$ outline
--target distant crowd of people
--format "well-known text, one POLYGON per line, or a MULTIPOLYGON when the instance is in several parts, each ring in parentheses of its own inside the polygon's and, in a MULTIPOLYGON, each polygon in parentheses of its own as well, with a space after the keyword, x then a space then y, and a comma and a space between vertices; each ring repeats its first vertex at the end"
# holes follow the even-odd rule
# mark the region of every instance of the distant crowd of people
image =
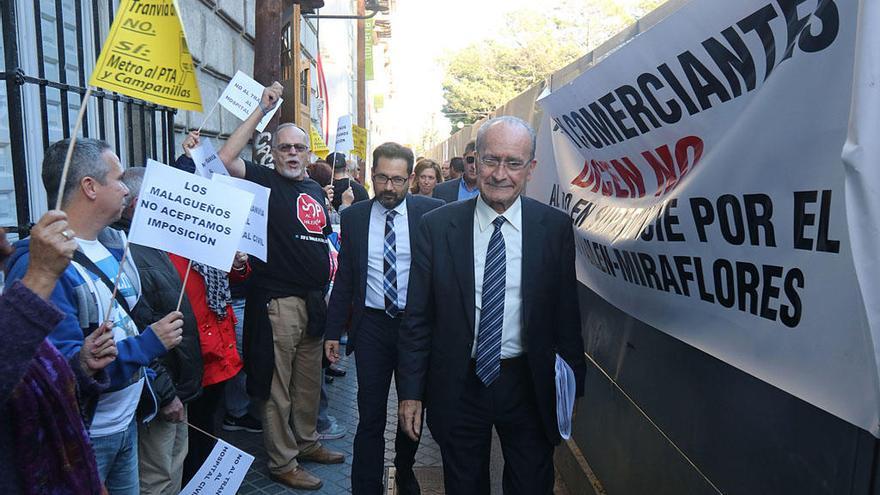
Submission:
MULTIPOLYGON (((372 150, 370 199, 357 162, 338 152, 314 161, 307 132, 290 122, 278 125, 272 137, 273 169, 240 158, 261 119, 279 100, 283 88, 276 82, 264 91, 259 108, 234 131, 217 153, 229 174, 270 188, 266 262, 237 253, 229 273, 158 249, 128 243, 127 237, 143 182, 145 167, 124 167, 110 145, 95 139, 77 139, 66 177, 62 171, 69 140, 53 143, 45 152, 41 175, 52 205, 59 188, 64 192, 60 210, 49 210, 14 247, 0 232, 0 261, 5 260, 6 288, 0 299, 2 416, 0 423, 0 484, 8 494, 178 494, 211 452, 218 429, 262 433, 272 480, 294 489, 319 489, 324 482, 305 467, 308 463, 343 464, 346 456, 323 443, 348 433, 329 413, 327 381, 346 373, 336 367, 342 352, 355 355, 358 417, 350 478, 352 494, 383 494, 386 412, 392 378, 400 401, 394 460, 397 494, 421 493, 413 468, 425 417, 442 453, 446 491, 451 494, 488 494, 492 428, 498 431, 505 460, 504 493, 550 494, 553 486, 553 447, 558 441, 554 376, 555 355, 560 354, 576 373, 578 395, 582 395, 585 367, 575 278, 573 231, 567 215, 522 195, 535 166, 535 131, 521 119, 503 116, 484 123, 462 156, 440 163, 390 141, 372 150)), ((187 134, 174 167, 194 173, 191 151, 201 144, 198 131, 187 134)))

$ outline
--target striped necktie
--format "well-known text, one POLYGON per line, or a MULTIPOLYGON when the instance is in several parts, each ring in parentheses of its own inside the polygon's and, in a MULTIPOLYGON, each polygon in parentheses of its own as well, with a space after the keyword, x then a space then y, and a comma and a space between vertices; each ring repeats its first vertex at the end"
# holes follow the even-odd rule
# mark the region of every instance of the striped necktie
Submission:
POLYGON ((393 318, 399 315, 400 309, 398 306, 397 289, 396 250, 396 238, 394 230, 394 219, 398 212, 394 210, 389 210, 386 214, 384 245, 383 253, 384 261, 384 288, 385 310, 388 315, 393 318))
POLYGON ((482 299, 476 355, 476 373, 481 382, 487 386, 491 385, 500 374, 501 344, 504 310, 506 266, 505 244, 501 229, 506 220, 502 215, 493 220, 494 229, 488 245, 482 288, 482 299))

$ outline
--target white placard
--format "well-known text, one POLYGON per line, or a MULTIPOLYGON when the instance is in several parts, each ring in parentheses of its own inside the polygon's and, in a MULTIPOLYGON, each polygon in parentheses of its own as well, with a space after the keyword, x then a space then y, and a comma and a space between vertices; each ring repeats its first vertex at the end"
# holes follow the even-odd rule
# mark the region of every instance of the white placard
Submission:
POLYGON ((334 152, 346 153, 354 149, 354 144, 352 127, 350 115, 345 115, 338 119, 334 152))
POLYGON ((196 173, 203 177, 210 179, 215 174, 228 176, 229 175, 223 163, 219 158, 211 141, 207 138, 201 138, 199 146, 190 150, 192 160, 194 161, 196 173))
POLYGON ((254 194, 254 199, 241 240, 239 250, 255 256, 263 261, 267 261, 267 239, 268 205, 271 190, 253 182, 224 175, 215 174, 212 181, 224 183, 254 194))
POLYGON ((254 197, 252 193, 218 182, 214 182, 198 175, 184 172, 149 159, 132 222, 129 238, 131 242, 170 252, 189 259, 226 271, 231 269, 254 197))
MULTIPOLYGON (((221 94, 218 103, 242 121, 247 119, 253 112, 259 110, 259 104, 265 87, 255 80, 239 70, 221 94)), ((275 106, 263 118, 257 126, 257 131, 262 132, 268 123, 283 103, 283 98, 279 98, 275 106)))
POLYGON ((236 494, 254 459, 251 455, 222 440, 218 440, 214 448, 203 464, 183 489, 179 495, 213 495, 236 494))

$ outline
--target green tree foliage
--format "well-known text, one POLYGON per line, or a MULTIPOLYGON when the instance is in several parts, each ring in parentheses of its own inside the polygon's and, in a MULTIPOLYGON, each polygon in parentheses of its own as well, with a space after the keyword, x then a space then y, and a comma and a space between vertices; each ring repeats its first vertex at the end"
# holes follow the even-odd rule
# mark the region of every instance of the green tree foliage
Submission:
POLYGON ((666 0, 560 0, 541 10, 521 10, 508 14, 505 19, 505 29, 493 33, 493 37, 470 45, 452 54, 445 60, 446 76, 443 85, 446 103, 442 109, 452 123, 454 133, 457 123, 471 124, 562 67, 582 56, 648 12, 662 4, 666 0))

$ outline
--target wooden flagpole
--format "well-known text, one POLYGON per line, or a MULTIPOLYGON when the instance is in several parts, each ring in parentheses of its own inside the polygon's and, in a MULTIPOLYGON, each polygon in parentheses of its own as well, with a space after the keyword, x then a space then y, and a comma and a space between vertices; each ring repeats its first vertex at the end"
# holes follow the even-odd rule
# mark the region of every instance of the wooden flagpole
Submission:
POLYGON ((192 261, 190 258, 184 278, 176 309, 175 311, 179 311, 180 309, 185 292, 185 288, 187 283, 192 266, 192 261))
POLYGON ((87 106, 88 100, 92 91, 92 87, 88 86, 85 94, 83 97, 74 129, 72 133, 63 168, 55 206, 56 211, 61 209, 61 208, 69 167, 73 151, 87 106))

